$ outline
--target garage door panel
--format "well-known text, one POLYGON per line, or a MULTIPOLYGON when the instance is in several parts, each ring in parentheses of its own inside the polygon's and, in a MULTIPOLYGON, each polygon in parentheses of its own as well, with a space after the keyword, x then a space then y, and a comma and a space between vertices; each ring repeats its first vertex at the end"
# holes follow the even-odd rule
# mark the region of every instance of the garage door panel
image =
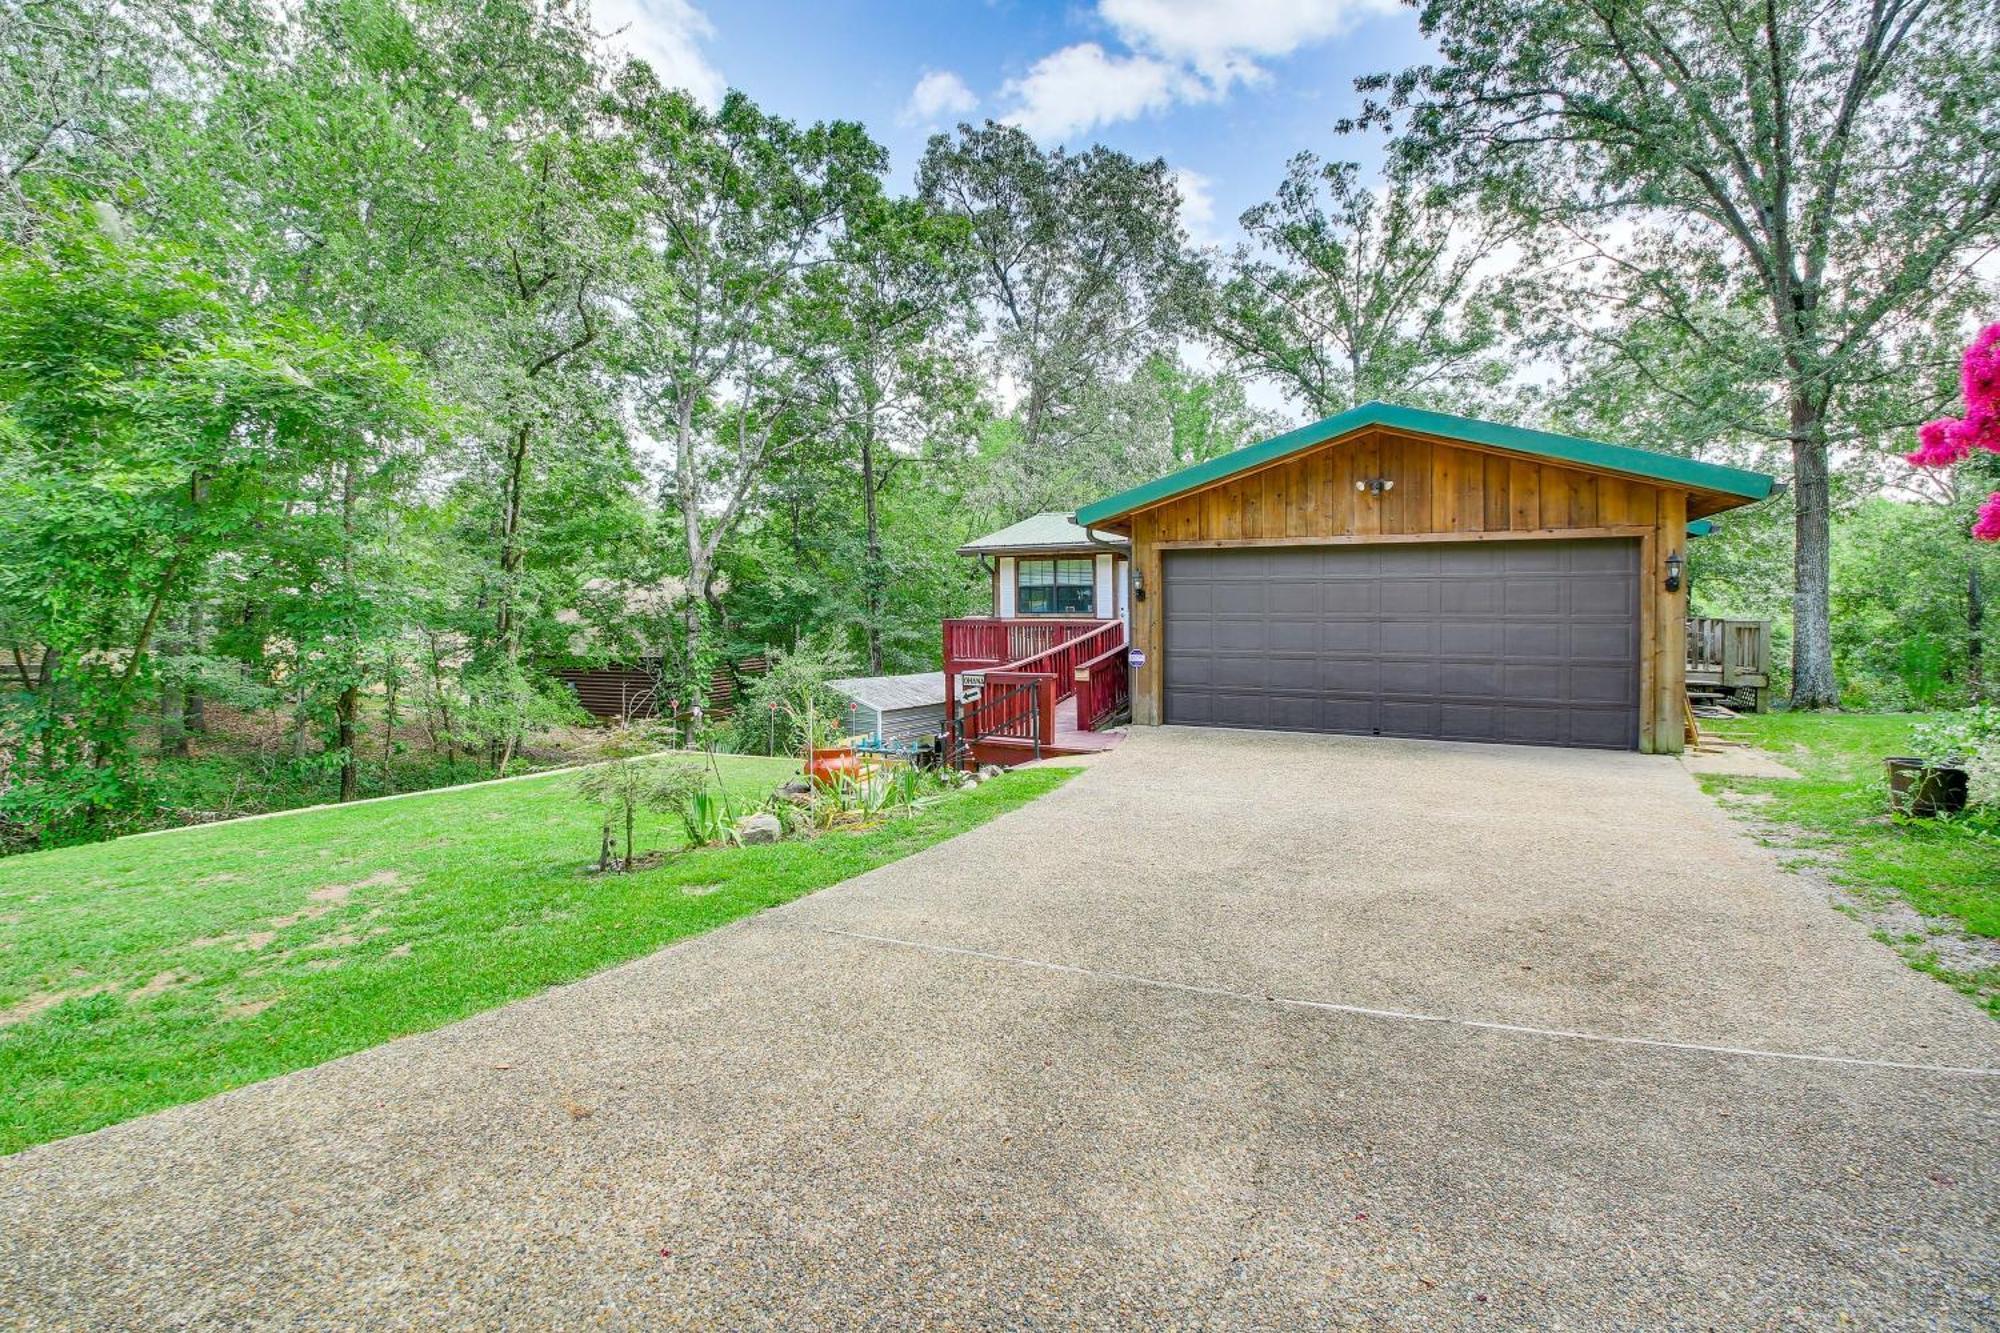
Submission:
POLYGON ((1267 650, 1271 623, 1262 618, 1246 618, 1233 613, 1227 617, 1219 615, 1212 620, 1213 630, 1212 648, 1218 652, 1261 652, 1267 650))
POLYGON ((1329 619, 1323 623, 1321 631, 1321 650, 1326 653, 1376 655, 1380 650, 1380 622, 1375 620, 1329 619))
POLYGON ((1372 617, 1379 613, 1378 587, 1373 581, 1329 581, 1321 584, 1321 609, 1323 614, 1330 616, 1356 615, 1372 617))
POLYGON ((1379 613, 1386 615, 1434 615, 1438 610, 1438 580, 1420 580, 1397 578, 1385 578, 1378 583, 1379 613))
POLYGON ((1383 734, 1413 737, 1430 737, 1438 734, 1438 704, 1429 701, 1421 702, 1385 698, 1378 706, 1379 723, 1383 734))
POLYGON ((1497 620, 1445 620, 1440 624, 1438 638, 1440 654, 1458 657, 1497 657, 1504 652, 1504 623, 1497 620))
POLYGON ((1504 613, 1502 585, 1492 580, 1452 579, 1439 582, 1439 611, 1450 616, 1490 616, 1504 613))
POLYGON ((1500 739, 1513 743, 1555 745, 1564 744, 1567 740, 1564 714, 1556 706, 1537 707, 1514 704, 1502 709, 1500 739))
POLYGON ((1566 583, 1560 579, 1533 577, 1493 585, 1503 589, 1504 612, 1508 617, 1532 616, 1562 616, 1565 611, 1566 583))
POLYGON ((1181 613, 1168 619, 1165 626, 1164 645, 1169 655, 1182 655, 1209 651, 1214 645, 1214 624, 1212 620, 1186 613, 1182 608, 1176 607, 1181 613))
POLYGON ((1262 690, 1270 686, 1270 659, 1255 655, 1233 654, 1216 654, 1211 658, 1210 683, 1216 688, 1229 690, 1234 689, 1262 690))
POLYGON ((1406 620, 1384 620, 1379 623, 1379 651, 1385 656, 1434 656, 1438 651, 1439 626, 1435 620, 1410 621, 1406 620))
POLYGON ((1317 687, 1323 692, 1345 692, 1375 694, 1380 690, 1381 664, 1375 659, 1332 658, 1320 657, 1317 662, 1318 676, 1317 687))
POLYGON ((1437 690, 1443 695, 1492 697, 1503 693, 1503 666, 1497 661, 1475 662, 1445 661, 1437 666, 1437 690))
POLYGON ((1316 652, 1319 646, 1321 622, 1316 618, 1273 618, 1267 624, 1268 633, 1265 646, 1272 651, 1310 653, 1316 652))
POLYGON ((1270 725, 1270 705, 1273 697, 1260 692, 1217 691, 1213 696, 1213 720, 1216 724, 1251 727, 1262 727, 1270 725))
POLYGON ((1511 659, 1530 659, 1563 660, 1568 654, 1569 637, 1566 625, 1558 621, 1507 622, 1503 630, 1503 655, 1511 659))
POLYGON ((1579 579, 1571 582, 1571 614, 1579 616, 1601 616, 1629 620, 1637 614, 1636 588, 1627 583, 1613 583, 1608 581, 1579 579))
POLYGON ((1593 660, 1626 663, 1636 658, 1636 629, 1632 623, 1604 624, 1573 622, 1570 626, 1569 654, 1573 660, 1593 660))
POLYGON ((1615 706, 1621 704, 1636 692, 1636 671, 1633 667, 1571 665, 1569 679, 1569 699, 1579 703, 1598 703, 1615 706))
POLYGON ((1633 723, 1623 709, 1600 710, 1575 710, 1570 715, 1571 728, 1567 743, 1571 745, 1601 748, 1631 748, 1633 723))
POLYGON ((1510 663, 1502 671, 1500 685, 1493 693, 1500 696, 1515 699, 1558 702, 1564 697, 1565 667, 1558 663, 1510 663))
POLYGON ((1163 581, 1165 718, 1174 723, 1631 748, 1637 741, 1637 544, 1629 541, 1494 541, 1474 543, 1245 548, 1167 552, 1163 581))
POLYGON ((1347 733, 1370 734, 1376 729, 1376 705, 1373 699, 1330 698, 1322 701, 1319 726, 1315 729, 1347 733))
POLYGON ((1269 614, 1275 617, 1286 616, 1304 616, 1316 618, 1322 611, 1321 583, 1315 579, 1272 583, 1268 588, 1266 595, 1266 607, 1269 614))
POLYGON ((1397 695, 1432 697, 1439 693, 1439 662, 1430 658, 1410 658, 1406 659, 1383 659, 1380 666, 1380 681, 1378 693, 1385 697, 1397 695))
POLYGON ((1495 551, 1499 572, 1512 576, 1541 573, 1558 575, 1569 571, 1573 544, 1541 541, 1487 543, 1484 547, 1495 551))
POLYGON ((1267 720, 1263 725, 1276 729, 1293 730, 1321 730, 1321 702, 1315 695, 1294 695, 1272 694, 1266 696, 1267 720))

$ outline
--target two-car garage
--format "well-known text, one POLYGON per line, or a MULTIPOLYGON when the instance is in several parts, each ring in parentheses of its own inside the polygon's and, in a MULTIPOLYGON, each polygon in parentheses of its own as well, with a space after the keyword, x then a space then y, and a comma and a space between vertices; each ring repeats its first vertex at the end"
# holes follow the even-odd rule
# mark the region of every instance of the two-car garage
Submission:
POLYGON ((1639 637, 1637 540, 1300 545, 1172 550, 1163 559, 1165 723, 1632 749, 1639 743, 1639 637))
POLYGON ((1685 549, 1689 521, 1768 497, 1773 478, 1652 451, 1374 402, 1082 507, 1076 522, 1131 538, 1133 722, 1672 752, 1683 746, 1685 549))

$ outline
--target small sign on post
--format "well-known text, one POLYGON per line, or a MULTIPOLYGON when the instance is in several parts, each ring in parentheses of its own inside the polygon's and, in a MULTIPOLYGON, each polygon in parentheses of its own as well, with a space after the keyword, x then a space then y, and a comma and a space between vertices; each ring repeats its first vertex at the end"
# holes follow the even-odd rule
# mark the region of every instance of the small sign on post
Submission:
POLYGON ((1131 668, 1143 668, 1146 664, 1146 654, 1143 648, 1134 647, 1129 650, 1128 659, 1131 668))

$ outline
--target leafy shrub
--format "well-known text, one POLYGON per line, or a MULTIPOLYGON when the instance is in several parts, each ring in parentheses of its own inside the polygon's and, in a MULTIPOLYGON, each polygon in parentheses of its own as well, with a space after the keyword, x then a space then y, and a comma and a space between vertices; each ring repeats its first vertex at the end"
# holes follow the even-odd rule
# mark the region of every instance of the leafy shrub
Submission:
POLYGON ((808 744, 827 745, 840 736, 846 701, 829 687, 828 681, 856 674, 858 664, 845 648, 831 637, 807 637, 795 650, 773 652, 769 672, 749 683, 731 720, 730 748, 738 753, 797 754, 808 744))
POLYGON ((1971 778, 1972 799, 1979 804, 2000 802, 2000 704, 1985 703, 1917 725, 1912 732, 1912 746, 1917 756, 1929 762, 1966 768, 1971 778))

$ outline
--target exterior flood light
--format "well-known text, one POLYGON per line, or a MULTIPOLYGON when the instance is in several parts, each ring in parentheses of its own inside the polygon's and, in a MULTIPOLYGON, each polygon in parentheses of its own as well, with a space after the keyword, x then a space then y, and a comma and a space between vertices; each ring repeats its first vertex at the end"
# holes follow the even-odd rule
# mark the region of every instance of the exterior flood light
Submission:
POLYGON ((1357 491, 1366 492, 1378 497, 1384 493, 1393 489, 1394 484, 1393 480, 1381 478, 1357 480, 1355 484, 1357 491))
POLYGON ((1669 554, 1666 560, 1667 573, 1665 583, 1665 590, 1669 592, 1678 592, 1682 586, 1682 576, 1684 560, 1679 551, 1675 550, 1669 554))

